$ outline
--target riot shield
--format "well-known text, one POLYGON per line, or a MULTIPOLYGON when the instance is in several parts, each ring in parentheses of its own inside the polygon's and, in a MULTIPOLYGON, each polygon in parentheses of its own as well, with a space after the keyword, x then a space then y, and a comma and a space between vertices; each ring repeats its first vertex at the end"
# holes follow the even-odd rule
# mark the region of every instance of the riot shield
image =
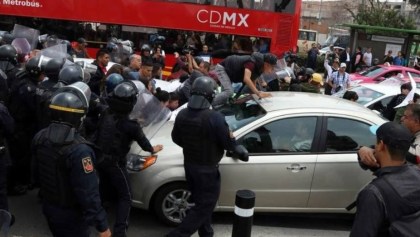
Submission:
POLYGON ((16 38, 12 41, 11 45, 15 47, 16 50, 19 55, 26 55, 30 53, 32 49, 30 44, 26 38, 16 38))
POLYGON ((150 139, 158 130, 169 118, 171 113, 169 109, 161 105, 160 101, 152 94, 147 90, 142 82, 138 81, 132 81, 138 89, 139 93, 136 103, 130 115, 130 119, 134 119, 138 121, 142 127, 145 134, 150 139))
POLYGON ((17 24, 15 24, 14 27, 12 34, 14 38, 26 38, 30 45, 31 45, 31 49, 36 49, 39 41, 39 37, 40 33, 39 30, 38 30, 24 26, 17 24))

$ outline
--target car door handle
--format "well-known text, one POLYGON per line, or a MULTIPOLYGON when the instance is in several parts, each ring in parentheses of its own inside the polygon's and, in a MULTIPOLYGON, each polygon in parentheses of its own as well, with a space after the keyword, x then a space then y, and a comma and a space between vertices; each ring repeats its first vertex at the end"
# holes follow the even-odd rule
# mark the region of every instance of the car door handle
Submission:
POLYGON ((292 164, 292 165, 286 168, 288 170, 293 172, 297 172, 303 170, 304 170, 308 167, 304 166, 300 166, 299 164, 292 164))

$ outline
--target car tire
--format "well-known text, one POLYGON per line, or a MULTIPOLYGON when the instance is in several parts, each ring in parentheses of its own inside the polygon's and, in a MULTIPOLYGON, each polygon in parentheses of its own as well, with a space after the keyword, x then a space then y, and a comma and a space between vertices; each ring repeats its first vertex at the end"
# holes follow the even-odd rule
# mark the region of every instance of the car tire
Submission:
POLYGON ((189 191, 185 182, 179 182, 177 183, 172 183, 164 186, 158 190, 155 196, 153 204, 153 208, 159 220, 168 225, 172 226, 176 226, 180 224, 186 215, 188 210, 194 205, 191 201, 191 192, 189 191))

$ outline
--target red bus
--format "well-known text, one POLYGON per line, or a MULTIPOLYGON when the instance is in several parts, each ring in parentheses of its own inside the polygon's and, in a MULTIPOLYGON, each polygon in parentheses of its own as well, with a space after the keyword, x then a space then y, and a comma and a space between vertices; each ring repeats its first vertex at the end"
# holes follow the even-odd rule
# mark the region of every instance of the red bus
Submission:
POLYGON ((201 32, 197 34, 215 34, 217 40, 224 36, 229 36, 226 41, 229 48, 234 38, 251 37, 252 46, 257 47, 260 39, 264 41, 270 52, 280 56, 286 51, 296 48, 301 7, 301 0, 165 0, 71 0, 1 0, 0 5, 0 30, 11 31, 15 23, 41 30, 41 34, 55 34, 68 40, 73 41, 80 37, 86 37, 90 46, 106 42, 109 35, 124 39, 128 39, 134 42, 135 47, 139 48, 141 43, 150 39, 150 35, 157 34, 165 36, 167 42, 163 48, 168 54, 175 51, 170 48, 175 42, 173 31, 201 32), (90 24, 89 29, 83 28, 90 24), (94 32, 90 35, 85 35, 90 32, 94 32))

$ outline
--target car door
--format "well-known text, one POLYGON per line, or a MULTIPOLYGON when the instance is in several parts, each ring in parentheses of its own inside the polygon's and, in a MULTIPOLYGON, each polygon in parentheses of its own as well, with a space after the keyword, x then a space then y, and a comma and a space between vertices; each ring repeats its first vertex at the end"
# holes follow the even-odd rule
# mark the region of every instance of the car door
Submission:
POLYGON ((323 135, 320 137, 324 145, 317 158, 311 192, 308 204, 308 208, 337 208, 342 209, 346 207, 355 200, 358 192, 373 178, 372 172, 361 169, 358 163, 357 156, 357 149, 361 146, 374 146, 377 138, 369 130, 370 124, 362 120, 356 118, 332 116, 325 116, 323 123, 323 135))
POLYGON ((320 124, 317 126, 318 117, 314 116, 292 117, 272 120, 265 123, 260 123, 255 127, 243 133, 244 135, 238 138, 238 143, 243 145, 248 149, 249 155, 249 162, 242 162, 229 158, 223 158, 220 165, 222 185, 221 194, 219 200, 219 207, 229 207, 234 206, 236 190, 247 189, 254 191, 256 195, 256 208, 304 207, 306 207, 310 192, 310 188, 317 154, 311 153, 312 147, 316 146, 314 137, 318 137, 319 130, 320 124), (304 128, 306 132, 302 132, 304 128))

